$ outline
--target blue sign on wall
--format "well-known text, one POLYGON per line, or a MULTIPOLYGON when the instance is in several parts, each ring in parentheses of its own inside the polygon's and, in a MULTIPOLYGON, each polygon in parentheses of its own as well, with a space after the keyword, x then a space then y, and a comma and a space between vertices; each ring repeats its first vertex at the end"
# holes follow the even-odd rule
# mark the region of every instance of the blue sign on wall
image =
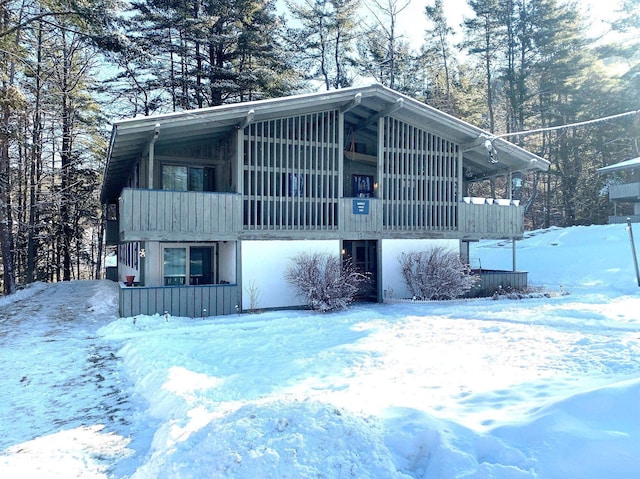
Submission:
POLYGON ((353 202, 353 213, 354 215, 361 214, 368 215, 369 213, 369 200, 367 199, 354 199, 353 202))

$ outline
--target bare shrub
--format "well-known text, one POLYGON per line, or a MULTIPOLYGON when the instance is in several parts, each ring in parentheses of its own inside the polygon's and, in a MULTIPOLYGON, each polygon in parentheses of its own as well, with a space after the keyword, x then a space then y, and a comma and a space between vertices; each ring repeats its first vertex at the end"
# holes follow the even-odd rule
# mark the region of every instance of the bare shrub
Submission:
POLYGON ((424 300, 451 299, 462 296, 470 290, 478 279, 477 276, 472 275, 469 265, 464 264, 456 252, 441 246, 437 246, 425 251, 402 253, 398 258, 401 268, 401 273, 411 295, 416 299, 424 300))
POLYGON ((298 295, 306 300, 308 306, 317 311, 327 312, 335 310, 344 309, 355 300, 362 282, 367 281, 366 275, 357 272, 350 260, 342 261, 339 256, 325 253, 301 253, 291 259, 292 263, 284 273, 284 279, 296 289, 298 295))
POLYGON ((256 310, 263 296, 263 295, 259 287, 256 285, 255 281, 250 281, 247 288, 245 286, 245 291, 249 297, 249 309, 252 311, 256 310))

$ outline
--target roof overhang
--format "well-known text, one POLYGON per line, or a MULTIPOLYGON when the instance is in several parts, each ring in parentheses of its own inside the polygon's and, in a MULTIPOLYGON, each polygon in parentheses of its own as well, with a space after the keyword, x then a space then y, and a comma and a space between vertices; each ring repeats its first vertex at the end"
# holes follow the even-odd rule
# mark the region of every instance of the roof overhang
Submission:
POLYGON ((113 126, 101 194, 102 203, 115 201, 136 163, 148 150, 150 143, 173 145, 223 137, 251 121, 260 121, 314 112, 337 109, 345 114, 345 123, 365 134, 375 135, 377 127, 376 119, 389 115, 436 134, 459 145, 463 153, 463 161, 468 173, 467 178, 480 179, 515 171, 548 170, 548 161, 503 139, 494 137, 489 133, 470 124, 381 85, 375 84, 363 87, 357 87, 220 106, 118 121, 113 126), (490 140, 491 152, 486 141, 490 140))
POLYGON ((600 173, 610 173, 619 171, 630 170, 637 168, 640 168, 640 157, 636 158, 628 159, 618 163, 601 168, 597 170, 600 173))

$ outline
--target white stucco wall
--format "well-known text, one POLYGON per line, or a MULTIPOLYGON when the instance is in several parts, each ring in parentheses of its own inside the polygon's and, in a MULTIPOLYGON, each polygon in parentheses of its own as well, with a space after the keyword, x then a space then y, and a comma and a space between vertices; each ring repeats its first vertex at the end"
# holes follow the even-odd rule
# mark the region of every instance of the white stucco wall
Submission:
POLYGON ((443 246, 449 248, 459 254, 460 249, 459 240, 413 240, 389 239, 381 241, 381 262, 383 266, 381 270, 381 285, 384 297, 405 298, 410 296, 401 274, 398 259, 399 255, 404 252, 419 251, 425 251, 436 246, 443 246))
POLYGON ((284 279, 284 272, 290 264, 290 259, 302 252, 310 253, 315 252, 327 253, 340 255, 340 240, 304 240, 298 241, 286 240, 284 241, 243 241, 241 246, 242 264, 242 303, 244 309, 249 309, 251 305, 249 290, 253 284, 260 297, 256 305, 257 308, 272 308, 298 306, 304 304, 303 300, 297 296, 292 288, 284 279))

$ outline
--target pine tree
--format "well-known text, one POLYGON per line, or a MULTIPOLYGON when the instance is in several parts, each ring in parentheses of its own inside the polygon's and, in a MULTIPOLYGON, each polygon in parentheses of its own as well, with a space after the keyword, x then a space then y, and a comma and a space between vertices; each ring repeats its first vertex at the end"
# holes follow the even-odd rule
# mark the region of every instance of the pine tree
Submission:
POLYGON ((14 261, 14 243, 12 206, 13 202, 12 193, 12 157, 19 129, 18 120, 26 105, 24 94, 19 88, 17 81, 18 62, 22 54, 20 50, 22 34, 22 22, 16 18, 14 9, 18 7, 10 3, 3 3, 0 7, 0 66, 3 73, 0 79, 0 253, 2 257, 3 275, 3 290, 5 294, 12 294, 16 289, 14 261))
POLYGON ((296 84, 281 40, 284 24, 275 14, 275 2, 271 0, 192 0, 187 2, 174 0, 148 0, 132 4, 131 19, 123 49, 114 55, 119 68, 114 81, 118 93, 131 104, 134 110, 139 110, 146 114, 163 109, 180 110, 262 98, 289 93, 296 84))
MULTIPOLYGON (((599 100, 608 98, 607 83, 597 68, 598 61, 586 46, 585 28, 574 5, 560 3, 555 0, 512 0, 505 2, 493 2, 489 0, 477 0, 470 3, 477 14, 476 18, 466 22, 468 38, 465 44, 471 54, 480 58, 484 65, 489 124, 496 133, 524 132, 528 130, 569 124, 606 114, 599 100)), ((554 130, 535 135, 517 134, 507 138, 553 161, 550 172, 543 177, 539 172, 526 177, 523 198, 531 225, 548 226, 552 223, 566 225, 601 220, 598 211, 602 210, 597 192, 598 182, 595 171, 595 159, 603 146, 590 131, 569 128, 554 130), (544 193, 543 204, 536 204, 538 190, 544 193)), ((510 185, 504 184, 505 193, 509 193, 510 185)))
POLYGON ((356 27, 357 10, 359 6, 359 0, 309 0, 301 4, 290 2, 288 4, 292 17, 302 26, 289 29, 289 40, 295 48, 295 52, 305 79, 311 81, 321 82, 326 90, 341 88, 351 86, 353 79, 353 67, 356 62, 353 56, 356 27))
POLYGON ((497 59, 501 44, 500 40, 503 28, 496 14, 498 10, 498 0, 468 0, 469 5, 473 10, 476 16, 464 21, 466 38, 462 45, 472 57, 478 57, 484 73, 484 78, 487 113, 487 119, 485 127, 492 133, 496 130, 495 112, 497 105, 496 91, 498 86, 495 81, 499 67, 499 63, 497 59))
MULTIPOLYGON (((622 64, 623 68, 620 78, 621 86, 617 93, 617 97, 625 106, 640 109, 640 18, 638 11, 637 0, 622 0, 618 19, 612 25, 613 30, 620 33, 623 37, 615 44, 609 46, 610 58, 606 58, 618 65, 622 64)), ((628 157, 635 157, 640 156, 640 114, 626 125, 625 136, 628 140, 624 155, 628 157)))
POLYGON ((378 81, 392 89, 396 89, 396 80, 411 58, 408 45, 397 31, 398 17, 408 6, 411 1, 386 0, 386 2, 373 0, 373 6, 367 5, 374 20, 373 26, 369 27, 359 48, 361 54, 364 73, 374 77, 378 81))
MULTIPOLYGON (((9 228, 10 259, 14 260, 13 279, 23 282, 45 279, 70 279, 86 266, 77 255, 87 246, 82 233, 98 226, 77 219, 77 202, 82 201, 82 215, 88 215, 98 204, 79 194, 81 182, 76 174, 86 150, 79 140, 91 127, 97 129, 95 103, 90 103, 90 94, 80 79, 89 77, 88 62, 75 64, 74 59, 96 57, 95 44, 105 45, 110 24, 108 4, 95 1, 80 4, 52 3, 38 3, 6 4, 8 8, 20 8, 16 15, 8 14, 3 37, 12 39, 14 45, 12 75, 14 88, 24 100, 7 108, 11 133, 4 145, 7 173, 8 190, 6 202, 11 205, 9 228)), ((90 187, 94 198, 98 189, 100 168, 91 165, 95 178, 90 187)), ((104 155, 104 142, 97 142, 103 146, 100 156, 104 155)), ((12 281, 5 277, 5 287, 12 281)))
POLYGON ((425 13, 432 26, 426 33, 426 40, 424 52, 428 57, 433 59, 431 66, 433 87, 428 103, 437 108, 448 113, 454 113, 453 85, 454 81, 454 59, 451 51, 450 40, 453 30, 448 24, 444 13, 443 0, 436 0, 433 6, 425 6, 425 13))

